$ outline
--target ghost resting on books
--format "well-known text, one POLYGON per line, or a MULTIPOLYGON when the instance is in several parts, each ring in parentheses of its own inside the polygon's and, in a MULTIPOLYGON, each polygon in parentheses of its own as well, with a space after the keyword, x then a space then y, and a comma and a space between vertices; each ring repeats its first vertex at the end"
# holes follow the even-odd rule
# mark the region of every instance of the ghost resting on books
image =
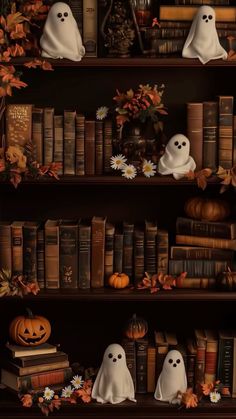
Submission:
POLYGON ((175 404, 179 404, 181 400, 177 395, 179 391, 182 393, 186 392, 187 388, 187 381, 185 368, 184 361, 182 355, 179 351, 175 350, 170 350, 167 354, 163 364, 163 367, 158 379, 154 395, 155 399, 158 400, 175 404))
POLYGON ((187 38, 184 45, 182 52, 182 56, 186 58, 198 58, 204 64, 213 59, 227 59, 227 53, 220 43, 219 40, 215 24, 215 12, 213 8, 209 6, 200 6, 194 18, 187 38))
POLYGON ((133 381, 129 370, 126 363, 126 355, 124 350, 121 345, 117 344, 111 344, 106 349, 103 357, 103 361, 98 372, 96 379, 93 386, 92 393, 92 397, 98 401, 96 402, 104 403, 108 402, 114 404, 119 403, 127 399, 136 402, 135 398, 133 381))
POLYGON ((55 59, 60 58, 66 58, 75 61, 80 61, 85 53, 85 48, 84 48, 79 30, 70 8, 65 2, 57 2, 50 8, 40 41, 42 51, 41 56, 55 59))
POLYGON ((196 164, 193 158, 189 155, 190 149, 190 143, 187 137, 181 134, 176 134, 170 139, 165 148, 165 152, 158 162, 158 172, 163 175, 173 174, 174 179, 179 179, 183 177, 187 173, 191 170, 194 171, 196 167, 196 164))

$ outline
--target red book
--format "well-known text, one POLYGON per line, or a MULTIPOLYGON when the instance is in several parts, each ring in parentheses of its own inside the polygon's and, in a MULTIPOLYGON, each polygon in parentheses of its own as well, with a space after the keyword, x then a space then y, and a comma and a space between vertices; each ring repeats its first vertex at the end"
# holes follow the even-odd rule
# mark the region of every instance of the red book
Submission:
POLYGON ((187 103, 187 136, 190 142, 190 154, 193 158, 196 163, 196 170, 200 170, 202 168, 203 158, 203 103, 187 103))

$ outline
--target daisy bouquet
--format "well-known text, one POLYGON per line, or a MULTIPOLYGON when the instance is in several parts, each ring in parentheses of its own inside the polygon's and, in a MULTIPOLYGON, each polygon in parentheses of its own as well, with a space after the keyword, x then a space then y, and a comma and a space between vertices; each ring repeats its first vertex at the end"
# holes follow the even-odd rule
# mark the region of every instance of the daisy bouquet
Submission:
POLYGON ((141 160, 139 166, 137 167, 130 163, 128 163, 127 159, 124 155, 120 154, 114 156, 112 156, 110 162, 112 170, 113 169, 119 171, 121 171, 122 176, 126 178, 127 179, 134 179, 137 175, 139 173, 143 174, 145 177, 149 178, 155 175, 156 173, 156 166, 151 160, 147 160, 145 159, 141 160))

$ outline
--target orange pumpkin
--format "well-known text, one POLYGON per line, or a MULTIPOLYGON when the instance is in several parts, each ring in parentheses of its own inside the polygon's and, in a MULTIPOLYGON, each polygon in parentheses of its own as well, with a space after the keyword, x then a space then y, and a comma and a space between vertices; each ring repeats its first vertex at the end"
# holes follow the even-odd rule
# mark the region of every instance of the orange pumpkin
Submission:
POLYGON ((219 199, 215 199, 198 197, 191 197, 185 204, 184 210, 186 214, 191 218, 202 220, 213 221, 222 221, 230 215, 230 209, 229 204, 225 201, 219 199))
POLYGON ((108 280, 108 284, 112 287, 117 289, 121 289, 127 287, 129 284, 129 277, 127 274, 123 273, 114 272, 111 276, 110 276, 108 280))
POLYGON ((28 315, 26 316, 18 316, 12 320, 9 329, 9 334, 12 340, 18 344, 22 346, 36 346, 45 343, 48 339, 51 333, 51 327, 49 321, 45 317, 41 316, 34 316, 31 311, 32 310, 27 309, 28 315))
POLYGON ((131 339, 135 340, 141 338, 145 336, 148 330, 148 325, 145 319, 136 316, 136 314, 133 314, 132 318, 128 320, 127 324, 125 328, 125 336, 131 339))

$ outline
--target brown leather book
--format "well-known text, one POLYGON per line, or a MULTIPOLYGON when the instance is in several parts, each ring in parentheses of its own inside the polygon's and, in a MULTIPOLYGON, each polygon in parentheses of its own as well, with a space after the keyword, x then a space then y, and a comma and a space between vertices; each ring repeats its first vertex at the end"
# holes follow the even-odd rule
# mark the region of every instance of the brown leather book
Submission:
POLYGON ((54 132, 54 108, 52 107, 48 107, 44 108, 44 163, 45 165, 50 164, 53 160, 53 152, 54 132))
POLYGON ((122 272, 123 270, 123 234, 121 230, 116 226, 115 234, 114 239, 114 272, 122 272))
POLYGON ((218 163, 218 102, 203 102, 203 168, 210 168, 215 171, 218 163))
POLYGON ((195 339, 192 337, 188 338, 187 337, 186 344, 187 360, 186 365, 187 363, 186 373, 187 377, 188 387, 194 388, 195 376, 195 370, 196 358, 197 348, 195 339))
MULTIPOLYGON (((161 5, 159 12, 159 20, 182 21, 192 21, 197 11, 199 6, 195 5, 161 5)), ((236 7, 222 6, 215 6, 214 8, 216 15, 216 22, 236 22, 236 7)))
POLYGON ((37 240, 37 279, 40 290, 45 288, 45 247, 44 232, 44 228, 40 228, 38 229, 37 240))
POLYGON ((63 116, 61 115, 54 115, 54 142, 53 161, 61 164, 61 168, 59 169, 58 170, 58 174, 62 174, 63 172, 63 165, 64 161, 63 156, 63 148, 64 142, 63 137, 64 139, 63 126, 64 122, 63 120, 63 116))
POLYGON ((97 0, 83 0, 83 45, 85 46, 86 54, 87 57, 97 57, 97 32, 98 34, 97 27, 97 13, 98 11, 97 0))
POLYGON ((103 147, 104 143, 103 138, 103 121, 95 121, 95 173, 98 175, 102 175, 103 173, 103 147))
POLYGON ((77 23, 81 35, 82 37, 83 31, 83 0, 69 0, 69 2, 68 3, 72 11, 74 17, 77 23))
POLYGON ((234 115, 233 118, 233 166, 235 166, 236 164, 236 115, 234 115))
POLYGON ((78 221, 72 220, 61 220, 59 226, 60 244, 59 248, 60 258, 59 262, 60 264, 60 286, 62 289, 67 288, 78 288, 78 221))
POLYGON ((32 139, 32 114, 33 104, 8 104, 6 108, 6 145, 18 145, 22 147, 32 139))
POLYGON ((157 235, 157 225, 156 221, 153 221, 145 220, 145 271, 152 275, 156 273, 157 273, 157 253, 156 249, 157 243, 156 245, 157 235))
POLYGON ((30 282, 37 282, 37 231, 39 227, 39 223, 32 221, 25 221, 23 228, 23 247, 24 251, 23 256, 23 270, 24 274, 30 282))
POLYGON ((83 114, 79 113, 80 114, 76 114, 75 127, 76 125, 76 175, 80 176, 85 174, 85 117, 83 114))
POLYGON ((91 287, 96 288, 100 288, 104 286, 104 267, 105 245, 105 231, 106 217, 93 216, 92 221, 92 238, 91 261, 91 287))
POLYGON ((198 246, 223 249, 228 249, 236 251, 236 239, 231 240, 229 239, 213 238, 209 237, 205 237, 186 235, 176 235, 176 244, 180 244, 198 246))
POLYGON ((75 120, 76 112, 72 110, 64 110, 64 175, 75 175, 75 120))
POLYGON ((10 270, 8 271, 12 272, 12 257, 11 236, 11 222, 5 221, 1 221, 0 224, 0 270, 3 269, 10 270))
POLYGON ((60 369, 69 367, 69 361, 67 360, 63 361, 59 361, 43 364, 41 364, 40 360, 39 360, 37 365, 25 367, 21 367, 14 363, 9 361, 4 358, 1 362, 3 368, 7 369, 6 370, 15 374, 18 376, 24 376, 38 373, 60 369))
POLYGON ((144 337, 144 338, 137 339, 135 342, 136 346, 136 393, 142 394, 147 392, 147 357, 148 339, 144 337))
POLYGON ((112 156, 112 120, 108 119, 104 121, 104 166, 104 172, 107 173, 111 173, 112 169, 111 170, 110 160, 112 156))
POLYGON ((60 285, 59 276, 59 220, 52 220, 48 219, 45 224, 45 284, 47 289, 58 289, 60 285))
POLYGON ((123 272, 127 274, 129 277, 131 282, 133 275, 133 242, 134 228, 134 224, 129 222, 124 221, 123 224, 123 272))
POLYGON ((234 252, 231 250, 226 250, 210 248, 205 247, 183 246, 171 246, 170 249, 170 255, 171 259, 176 259, 174 260, 183 259, 191 259, 222 260, 228 260, 232 262, 234 256, 234 252))
POLYGON ((90 288, 91 274, 91 223, 83 219, 79 224, 79 270, 78 287, 81 289, 86 289, 90 288))
POLYGON ((187 136, 190 142, 190 154, 193 158, 196 164, 196 170, 200 170, 202 168, 203 158, 203 103, 187 103, 187 136))
POLYGON ((35 146, 35 155, 36 161, 40 164, 44 163, 43 162, 43 124, 44 112, 43 108, 38 108, 34 107, 32 111, 32 141, 35 146))
POLYGON ((148 346, 147 351, 147 392, 153 393, 155 392, 156 384, 156 347, 154 346, 148 346))
POLYGON ((86 119, 85 122, 85 174, 88 175, 94 175, 95 173, 95 120, 90 119, 86 119))
POLYGON ((215 221, 197 220, 185 217, 177 217, 176 226, 176 234, 184 234, 197 236, 212 237, 230 239, 236 239, 236 221, 215 221))
POLYGON ((207 383, 215 382, 216 378, 217 368, 218 344, 218 334, 216 331, 209 329, 204 329, 207 341, 206 344, 205 366, 205 369, 204 382, 207 383))
MULTIPOLYGON (((231 330, 219 330, 218 334, 219 336, 218 356, 217 373, 217 380, 220 380, 220 383, 223 384, 223 392, 224 396, 231 396, 232 392, 233 379, 235 381, 233 373, 234 373, 234 363, 233 365, 234 357, 234 349, 235 331, 231 330)), ((235 392, 232 396, 235 397, 235 392)))
POLYGON ((216 278, 207 278, 203 277, 199 278, 193 277, 195 278, 188 277, 182 278, 180 277, 176 278, 176 288, 193 289, 214 289, 216 286, 217 281, 216 278))
POLYGON ((206 343, 207 341, 205 333, 203 329, 195 329, 194 331, 196 342, 197 350, 196 355, 195 376, 195 391, 199 392, 199 389, 200 385, 204 383, 205 373, 205 368, 206 348, 206 343))
POLYGON ((219 165, 226 169, 230 169, 232 167, 233 155, 233 104, 234 100, 233 96, 219 96, 219 144, 218 148, 219 160, 219 165))
POLYGON ((221 261, 213 260, 189 259, 187 260, 169 260, 169 275, 179 275, 183 272, 187 272, 188 277, 193 277, 199 278, 203 277, 208 278, 212 278, 216 277, 219 273, 227 271, 228 267, 232 268, 233 267, 228 265, 230 265, 229 261, 219 260, 221 261))
POLYGON ((11 229, 12 249, 12 274, 15 275, 23 275, 23 228, 24 222, 22 221, 14 221, 11 225, 11 229))
POLYGON ((144 276, 145 267, 144 258, 144 237, 145 237, 143 228, 135 225, 134 232, 134 242, 133 247, 134 253, 134 283, 136 284, 140 283, 140 282, 144 276))
POLYGON ((123 348, 124 348, 126 356, 126 360, 127 366, 129 370, 133 381, 135 391, 136 389, 136 348, 135 341, 131 339, 127 338, 123 338, 121 343, 123 348))
POLYGON ((169 251, 169 240, 168 231, 166 230, 158 229, 157 234, 157 272, 167 274, 168 272, 169 251))
POLYGON ((105 283, 107 286, 108 282, 108 278, 113 274, 114 270, 114 243, 115 225, 110 222, 106 222, 105 229, 105 258, 104 262, 105 276, 105 283))

